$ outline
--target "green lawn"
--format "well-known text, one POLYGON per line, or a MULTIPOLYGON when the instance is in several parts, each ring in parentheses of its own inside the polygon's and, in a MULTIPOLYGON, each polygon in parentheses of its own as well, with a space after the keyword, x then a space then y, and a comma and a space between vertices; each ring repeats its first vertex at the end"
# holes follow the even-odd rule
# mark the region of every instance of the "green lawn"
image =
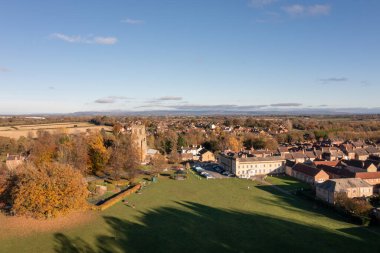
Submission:
POLYGON ((191 174, 187 181, 176 181, 164 178, 160 178, 158 183, 152 183, 140 194, 135 194, 129 198, 129 202, 135 204, 135 210, 120 203, 106 210, 94 221, 79 227, 55 232, 35 233, 24 238, 13 237, 0 240, 0 252, 59 252, 63 253, 80 252, 206 252, 362 252, 380 252, 380 235, 366 228, 362 228, 345 222, 341 217, 314 204, 296 197, 280 193, 270 186, 258 185, 251 181, 233 178, 228 179, 200 180, 191 174))
POLYGON ((276 175, 274 176, 267 176, 265 180, 270 183, 279 187, 285 190, 290 191, 302 189, 309 189, 311 188, 309 184, 299 181, 297 179, 290 177, 286 175, 276 175))

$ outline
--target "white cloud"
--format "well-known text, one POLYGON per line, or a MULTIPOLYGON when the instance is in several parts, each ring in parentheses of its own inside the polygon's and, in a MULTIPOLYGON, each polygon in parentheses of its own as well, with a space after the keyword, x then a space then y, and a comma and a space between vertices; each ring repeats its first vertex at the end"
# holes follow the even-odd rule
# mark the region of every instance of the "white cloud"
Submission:
POLYGON ((294 103, 290 102, 292 103, 279 103, 269 105, 272 107, 298 107, 303 105, 300 103, 294 103))
POLYGON ((127 18, 123 20, 120 21, 123 23, 131 24, 132 25, 136 25, 145 23, 145 21, 143 20, 135 19, 127 18))
POLYGON ((308 11, 310 15, 316 16, 323 15, 327 15, 329 14, 331 10, 331 6, 327 5, 323 5, 315 4, 317 5, 309 6, 308 11))
POLYGON ((55 33, 50 35, 52 36, 50 37, 57 39, 58 39, 71 43, 77 43, 84 42, 84 39, 80 36, 70 36, 63 34, 59 33, 55 33))
POLYGON ((131 98, 123 96, 107 96, 109 97, 100 98, 95 100, 94 103, 101 104, 111 104, 116 103, 121 101, 124 102, 129 102, 126 100, 130 100, 131 98))
POLYGON ((293 4, 295 5, 291 5, 283 7, 283 9, 288 15, 295 16, 318 16, 327 15, 329 14, 331 10, 331 6, 330 5, 326 5, 318 4, 306 6, 307 5, 293 4))
POLYGON ((249 5, 256 8, 260 8, 271 4, 277 1, 278 0, 250 0, 249 3, 249 5))
POLYGON ((4 72, 3 73, 11 71, 7 68, 5 67, 1 67, 0 65, 0 72, 4 72))
POLYGON ((158 100, 167 101, 176 101, 184 99, 182 97, 174 96, 166 96, 158 98, 158 100))
POLYGON ((295 4, 294 5, 288 6, 286 6, 283 8, 285 12, 289 14, 290 15, 294 16, 304 14, 305 10, 305 7, 303 5, 295 4))
POLYGON ((116 39, 118 38, 112 37, 96 37, 93 39, 94 43, 98 44, 107 45, 111 45, 116 44, 118 40, 116 39))
POLYGON ((347 82, 348 80, 348 78, 344 77, 331 77, 329 78, 323 78, 319 79, 319 81, 325 84, 332 83, 343 82, 347 82))
POLYGON ((60 33, 54 33, 49 36, 54 39, 58 39, 69 43, 77 43, 94 44, 107 45, 111 45, 116 44, 118 40, 117 39, 116 37, 111 37, 91 36, 85 36, 85 37, 78 35, 67 35, 60 33))

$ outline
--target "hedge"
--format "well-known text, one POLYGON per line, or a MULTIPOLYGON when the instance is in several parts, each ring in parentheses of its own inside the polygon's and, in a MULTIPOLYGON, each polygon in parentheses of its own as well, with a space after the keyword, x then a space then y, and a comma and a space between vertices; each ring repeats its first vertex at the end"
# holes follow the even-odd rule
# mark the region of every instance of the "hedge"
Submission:
POLYGON ((137 191, 142 187, 140 186, 142 185, 138 184, 133 187, 124 191, 121 192, 113 197, 110 198, 100 205, 95 208, 96 209, 102 211, 114 205, 123 199, 131 194, 136 192, 137 191))

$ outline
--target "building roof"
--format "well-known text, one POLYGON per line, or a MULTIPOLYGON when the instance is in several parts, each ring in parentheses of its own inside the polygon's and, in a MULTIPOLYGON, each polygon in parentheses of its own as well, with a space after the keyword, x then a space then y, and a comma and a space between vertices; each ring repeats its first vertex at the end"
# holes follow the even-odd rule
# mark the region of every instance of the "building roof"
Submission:
POLYGON ((267 157, 255 157, 239 158, 237 159, 241 162, 263 162, 280 161, 285 161, 285 159, 279 156, 271 156, 267 157))
POLYGON ((288 147, 283 146, 279 146, 278 149, 279 152, 289 152, 289 151, 288 147))
POLYGON ((297 152, 293 152, 295 153, 290 153, 292 154, 294 159, 303 159, 308 157, 303 153, 297 152))
POLYGON ((380 172, 357 172, 359 173, 355 173, 355 178, 368 179, 376 179, 380 178, 380 172))
POLYGON ((351 178, 355 177, 355 173, 343 168, 339 168, 326 165, 320 164, 322 165, 317 165, 317 168, 324 170, 326 173, 335 175, 339 177, 346 178, 351 178))
POLYGON ((377 147, 371 146, 368 147, 364 149, 370 154, 379 153, 380 153, 380 151, 377 147))
POLYGON ((352 145, 357 148, 360 147, 364 146, 364 142, 360 141, 355 141, 357 142, 352 142, 352 145))
POLYGON ((313 151, 306 151, 305 154, 308 158, 316 158, 316 156, 313 151))
POLYGON ((201 155, 204 154, 208 152, 212 153, 212 152, 204 148, 203 149, 199 151, 200 156, 201 155))
POLYGON ((367 151, 365 149, 359 148, 355 150, 355 154, 361 156, 363 156, 368 155, 367 151))
POLYGON ((294 159, 292 154, 290 153, 286 153, 284 156, 285 159, 290 160, 294 159))
POLYGON ((327 190, 331 192, 341 192, 351 188, 366 187, 372 187, 372 186, 360 178, 341 178, 339 179, 331 179, 326 181, 321 184, 317 185, 317 188, 319 188, 327 190))
POLYGON ((322 171, 321 169, 315 167, 300 163, 298 163, 291 169, 294 171, 295 171, 311 176, 315 177, 318 173, 322 171))
POLYGON ((22 160, 25 158, 21 155, 9 155, 8 153, 6 160, 7 161, 22 160))
POLYGON ((334 167, 338 165, 339 163, 339 161, 318 161, 314 160, 313 162, 316 166, 321 165, 325 165, 334 167))

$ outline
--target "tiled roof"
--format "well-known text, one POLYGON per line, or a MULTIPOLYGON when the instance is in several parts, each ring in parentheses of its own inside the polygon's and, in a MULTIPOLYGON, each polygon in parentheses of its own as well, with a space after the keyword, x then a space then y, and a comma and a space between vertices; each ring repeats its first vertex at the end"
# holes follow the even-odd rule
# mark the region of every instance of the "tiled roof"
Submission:
POLYGON ((321 169, 307 165, 299 163, 292 168, 293 171, 296 171, 313 177, 318 174, 321 170, 321 169))
POLYGON ((341 178, 339 179, 332 179, 328 180, 321 184, 317 185, 317 188, 319 188, 327 190, 331 192, 336 191, 334 192, 346 191, 346 190, 351 188, 366 187, 373 187, 363 180, 359 178, 341 178))

